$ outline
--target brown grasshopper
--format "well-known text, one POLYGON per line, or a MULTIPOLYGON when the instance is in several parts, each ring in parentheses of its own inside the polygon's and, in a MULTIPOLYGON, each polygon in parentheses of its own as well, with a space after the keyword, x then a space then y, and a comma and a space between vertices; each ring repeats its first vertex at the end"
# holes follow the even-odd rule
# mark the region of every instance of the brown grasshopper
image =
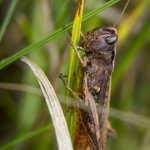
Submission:
MULTIPOLYGON (((91 31, 87 32, 83 37, 81 37, 80 45, 85 52, 85 55, 81 58, 78 51, 76 46, 75 46, 70 42, 79 57, 80 61, 82 65, 83 75, 83 97, 81 97, 86 104, 86 108, 82 109, 80 109, 81 116, 80 120, 82 123, 81 125, 83 129, 80 130, 85 130, 83 134, 85 133, 87 137, 87 142, 91 149, 96 150, 103 150, 105 146, 105 143, 107 135, 107 121, 109 109, 109 96, 110 92, 111 74, 113 70, 114 64, 115 53, 116 49, 116 45, 118 37, 117 31, 116 29, 112 27, 107 27, 109 28, 96 28, 91 31)), ((75 139, 75 149, 86 149, 87 145, 83 143, 78 143, 75 139), (81 147, 81 145, 86 145, 85 148, 81 147)))
MULTIPOLYGON (((80 109, 80 102, 79 105, 79 119, 76 128, 74 147, 75 150, 84 150, 87 148, 88 144, 92 150, 104 150, 107 136, 107 129, 110 98, 111 80, 111 75, 114 67, 114 63, 116 51, 116 47, 118 36, 117 30, 113 27, 109 27, 103 28, 98 27, 88 32, 83 36, 81 37, 79 49, 82 49, 86 54, 82 57, 81 57, 77 47, 70 40, 70 43, 74 49, 79 58, 82 68, 83 77, 82 84, 83 84, 82 89, 81 95, 79 98, 72 90, 71 92, 76 98, 85 103, 84 109, 80 109)), ((119 20, 126 8, 129 2, 129 0, 125 6, 123 11, 117 21, 119 20)), ((117 22, 113 25, 115 26, 117 22)), ((69 91, 71 89, 68 87, 69 91)))

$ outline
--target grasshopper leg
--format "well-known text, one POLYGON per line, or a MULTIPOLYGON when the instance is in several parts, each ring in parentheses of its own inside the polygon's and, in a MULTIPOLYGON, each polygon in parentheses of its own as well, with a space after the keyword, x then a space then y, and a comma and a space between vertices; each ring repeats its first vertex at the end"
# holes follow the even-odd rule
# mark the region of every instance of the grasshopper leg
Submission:
POLYGON ((82 66, 83 66, 84 68, 85 64, 82 58, 81 57, 80 53, 79 53, 78 49, 83 50, 85 50, 83 48, 75 45, 74 44, 69 38, 67 38, 72 47, 75 51, 79 59, 82 66))
POLYGON ((62 81, 66 87, 75 98, 81 102, 83 102, 81 98, 71 89, 64 78, 65 76, 62 74, 60 74, 59 77, 62 81))

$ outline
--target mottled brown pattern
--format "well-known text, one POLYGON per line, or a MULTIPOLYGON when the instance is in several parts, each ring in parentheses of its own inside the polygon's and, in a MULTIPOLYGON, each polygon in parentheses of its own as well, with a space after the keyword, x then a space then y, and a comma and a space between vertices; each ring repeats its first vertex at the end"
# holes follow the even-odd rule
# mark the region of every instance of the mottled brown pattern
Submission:
POLYGON ((77 123, 75 129, 74 145, 74 150, 86 150, 86 149, 88 145, 88 141, 86 133, 86 130, 83 120, 81 113, 81 111, 78 111, 78 118, 77 123))
POLYGON ((116 43, 118 38, 117 30, 115 28, 110 27, 106 28, 96 28, 93 30, 85 34, 81 39, 80 43, 86 54, 83 58, 84 63, 83 70, 83 95, 82 99, 84 100, 88 107, 83 110, 81 110, 82 118, 82 123, 84 123, 89 146, 93 150, 103 150, 105 146, 105 143, 107 135, 107 121, 109 108, 110 86, 111 78, 110 78, 113 70, 114 64, 114 60, 116 47, 116 43), (92 108, 92 106, 95 107, 96 111, 90 110, 91 111, 88 110, 92 108), (97 118, 97 114, 98 116, 98 121, 97 118))

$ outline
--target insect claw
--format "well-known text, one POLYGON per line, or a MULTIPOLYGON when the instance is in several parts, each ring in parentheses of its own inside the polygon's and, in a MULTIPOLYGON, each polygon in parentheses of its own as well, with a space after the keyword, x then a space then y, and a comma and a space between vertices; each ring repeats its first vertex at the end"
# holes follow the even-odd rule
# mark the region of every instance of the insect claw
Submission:
POLYGON ((60 74, 59 77, 62 81, 66 87, 75 98, 81 102, 82 102, 82 99, 71 89, 64 78, 63 74, 60 74))
POLYGON ((65 117, 67 117, 69 113, 73 108, 74 107, 70 104, 67 109, 65 113, 65 117))
POLYGON ((84 65, 84 63, 82 59, 78 50, 78 46, 74 45, 74 44, 71 40, 71 39, 67 37, 67 39, 76 53, 79 59, 81 64, 82 64, 83 67, 84 65))
POLYGON ((80 34, 80 38, 85 36, 83 32, 81 30, 80 34))
POLYGON ((62 72, 59 76, 59 77, 62 81, 66 87, 68 86, 66 80, 64 78, 68 77, 67 76, 62 74, 62 72))
POLYGON ((66 78, 68 76, 66 75, 62 75, 64 74, 60 73, 59 78, 66 78))
POLYGON ((72 34, 70 30, 68 30, 68 32, 70 36, 71 38, 72 36, 72 34))

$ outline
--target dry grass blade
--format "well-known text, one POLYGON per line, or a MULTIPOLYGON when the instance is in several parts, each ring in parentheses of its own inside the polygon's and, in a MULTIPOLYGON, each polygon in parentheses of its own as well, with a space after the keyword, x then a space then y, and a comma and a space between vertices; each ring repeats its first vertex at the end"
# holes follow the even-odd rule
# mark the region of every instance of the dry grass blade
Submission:
POLYGON ((43 72, 37 65, 32 62, 27 58, 26 57, 22 57, 21 60, 27 64, 31 69, 36 77, 39 83, 43 93, 49 110, 54 126, 57 139, 59 150, 72 150, 72 146, 70 137, 67 126, 64 115, 57 97, 54 90, 45 74, 43 72))
POLYGON ((141 126, 149 129, 150 125, 150 119, 147 117, 137 114, 131 112, 123 111, 112 108, 110 110, 110 116, 117 119, 122 120, 122 121, 130 123, 137 126, 141 126))
POLYGON ((40 89, 33 86, 30 86, 23 84, 12 83, 0 82, 0 89, 3 89, 16 91, 25 92, 33 94, 40 96, 43 96, 41 90, 40 89))

